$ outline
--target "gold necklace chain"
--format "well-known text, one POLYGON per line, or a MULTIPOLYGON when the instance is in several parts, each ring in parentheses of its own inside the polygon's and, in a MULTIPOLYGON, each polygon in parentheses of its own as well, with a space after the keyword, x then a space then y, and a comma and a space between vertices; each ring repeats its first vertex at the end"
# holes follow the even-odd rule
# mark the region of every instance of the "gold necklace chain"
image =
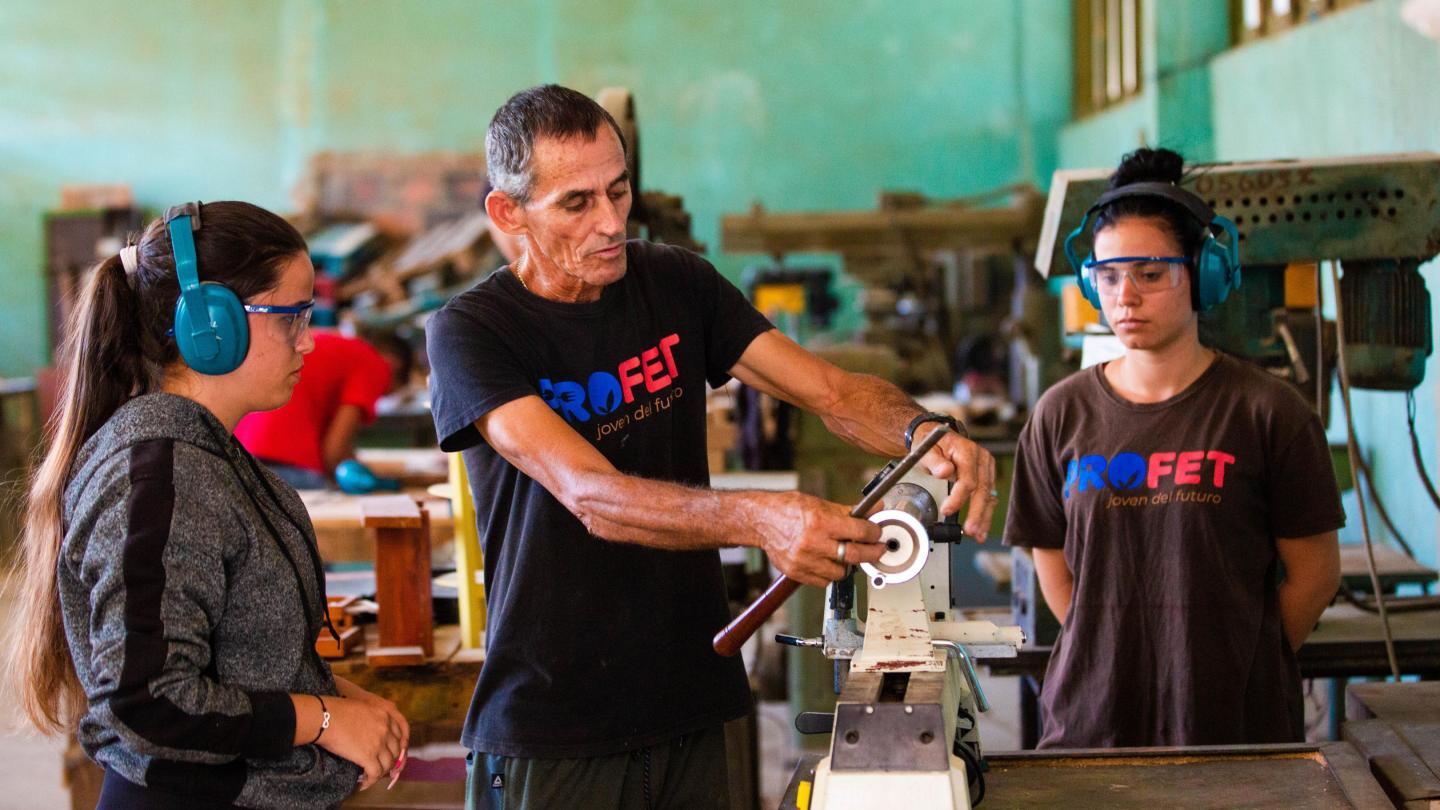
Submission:
POLYGON ((521 267, 524 263, 527 255, 523 253, 519 260, 511 267, 511 271, 520 282, 523 288, 528 292, 532 292, 525 281, 520 271, 521 267))

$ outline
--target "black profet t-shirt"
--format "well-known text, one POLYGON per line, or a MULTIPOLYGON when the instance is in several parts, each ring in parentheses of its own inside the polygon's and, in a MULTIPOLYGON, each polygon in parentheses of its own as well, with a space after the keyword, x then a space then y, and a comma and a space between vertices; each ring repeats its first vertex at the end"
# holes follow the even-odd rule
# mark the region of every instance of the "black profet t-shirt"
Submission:
POLYGON ((706 382, 720 386, 751 341, 772 327, 711 265, 687 250, 633 240, 626 246, 627 274, 590 303, 565 304, 534 297, 504 268, 450 302, 427 324, 433 414, 443 450, 465 452, 484 557, 488 611, 487 654, 461 740, 473 750, 513 757, 590 757, 641 747, 741 715, 749 709, 749 687, 739 658, 720 658, 711 648, 711 636, 730 620, 717 551, 668 551, 596 538, 548 491, 507 462, 482 440, 472 423, 487 412, 519 397, 540 396, 623 473, 700 486, 708 484, 705 423, 706 382))
POLYGON ((1076 580, 1070 611, 1050 660, 1042 694, 1046 726, 1040 747, 1173 746, 1301 741, 1304 734, 1297 662, 1284 635, 1277 597, 1277 539, 1328 533, 1345 523, 1323 430, 1317 416, 1293 388, 1250 363, 1221 354, 1194 384, 1168 401, 1141 405, 1122 399, 1106 382, 1100 365, 1073 375, 1046 392, 1021 434, 1004 539, 1008 545, 1062 549, 1076 580))

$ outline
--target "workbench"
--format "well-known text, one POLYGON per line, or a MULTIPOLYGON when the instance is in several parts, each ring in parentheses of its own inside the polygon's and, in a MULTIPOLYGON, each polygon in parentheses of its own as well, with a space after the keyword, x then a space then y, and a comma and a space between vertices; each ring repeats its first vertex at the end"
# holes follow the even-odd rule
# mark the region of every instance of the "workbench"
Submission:
MULTIPOLYGON (((1011 808, 1064 807, 1070 810, 1124 810, 1128 808, 1183 810, 1190 808, 1283 808, 1287 810, 1341 810, 1348 808, 1387 810, 1392 806, 1369 771, 1365 759, 1347 742, 1321 745, 1274 745, 1092 750, 1052 750, 1041 752, 1010 752, 988 755, 983 810, 1007 810, 1011 808)), ((804 755, 800 766, 812 773, 820 754, 804 755)), ((780 805, 787 810, 797 807, 794 784, 780 805)))
POLYGON ((356 459, 366 465, 377 477, 395 479, 406 489, 417 488, 423 489, 433 484, 449 482, 449 455, 435 447, 418 447, 414 448, 359 448, 356 452, 356 459))
POLYGON ((1347 691, 1347 720, 1344 726, 1344 738, 1365 757, 1374 776, 1395 806, 1412 810, 1440 807, 1440 682, 1396 683, 1352 684, 1347 691))
MULTIPOLYGON (((1325 611, 1316 629, 1297 653, 1301 678, 1333 678, 1342 681, 1352 677, 1382 677, 1390 674, 1379 616, 1346 604, 1332 606, 1325 611)), ((1440 679, 1440 611, 1390 614, 1397 656, 1402 673, 1428 679, 1440 679)), ((1022 748, 1033 748, 1039 739, 1041 719, 1038 708, 1039 685, 1043 680, 1053 647, 1026 645, 1015 658, 984 659, 983 663, 993 675, 1020 675, 1021 679, 1021 720, 1022 748)), ((1009 614, 1002 611, 962 611, 967 618, 982 618, 1001 623, 1009 623, 1009 614)))
MULTIPOLYGON (((374 539, 361 525, 361 502, 366 496, 351 495, 335 490, 300 490, 299 494, 308 512, 316 534, 319 553, 324 563, 374 562, 374 539)), ((405 492, 422 502, 430 515, 432 567, 445 568, 453 566, 453 544, 454 524, 449 499, 432 497, 424 491, 411 489, 405 492)))

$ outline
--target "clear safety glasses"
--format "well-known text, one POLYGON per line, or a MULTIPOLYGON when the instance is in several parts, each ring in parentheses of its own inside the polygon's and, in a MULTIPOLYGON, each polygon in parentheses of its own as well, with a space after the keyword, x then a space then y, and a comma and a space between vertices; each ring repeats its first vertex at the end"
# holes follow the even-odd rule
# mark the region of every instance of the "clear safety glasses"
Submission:
POLYGON ((1124 279, 1129 278, 1133 288, 1142 294, 1164 291, 1178 287, 1187 260, 1183 257, 1170 256, 1166 257, 1154 256, 1147 257, 1125 256, 1085 262, 1083 272, 1100 295, 1112 297, 1118 294, 1124 279))
POLYGON ((247 304, 242 306, 247 313, 277 316, 272 320, 275 336, 289 345, 298 345, 310 324, 315 304, 313 300, 303 304, 291 306, 247 304))

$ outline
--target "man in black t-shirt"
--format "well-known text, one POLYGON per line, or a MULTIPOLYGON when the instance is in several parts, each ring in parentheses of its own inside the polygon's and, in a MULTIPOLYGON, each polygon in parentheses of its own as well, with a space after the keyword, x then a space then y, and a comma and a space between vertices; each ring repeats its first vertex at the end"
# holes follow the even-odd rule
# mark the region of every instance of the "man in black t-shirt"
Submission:
MULTIPOLYGON (((718 387, 731 377, 810 410, 851 443, 885 457, 903 455, 908 426, 918 442, 936 422, 893 385, 824 363, 778 333, 702 258, 681 249, 625 239, 630 187, 621 132, 600 106, 575 91, 544 85, 515 95, 496 114, 487 133, 488 214, 498 228, 523 240, 520 258, 446 305, 427 325, 433 412, 443 450, 463 452, 472 485, 484 554, 489 616, 486 658, 461 740, 473 753, 468 798, 471 807, 728 807, 722 723, 749 711, 749 691, 742 665, 713 653, 710 637, 729 620, 716 549, 744 545, 763 548, 781 572, 810 585, 841 578, 847 566, 879 559, 878 529, 841 506, 799 493, 710 491, 705 449, 705 383, 718 387)), ((957 481, 942 509, 948 515, 967 505, 967 530, 982 538, 993 508, 994 459, 953 433, 921 461, 932 474, 957 481)))

